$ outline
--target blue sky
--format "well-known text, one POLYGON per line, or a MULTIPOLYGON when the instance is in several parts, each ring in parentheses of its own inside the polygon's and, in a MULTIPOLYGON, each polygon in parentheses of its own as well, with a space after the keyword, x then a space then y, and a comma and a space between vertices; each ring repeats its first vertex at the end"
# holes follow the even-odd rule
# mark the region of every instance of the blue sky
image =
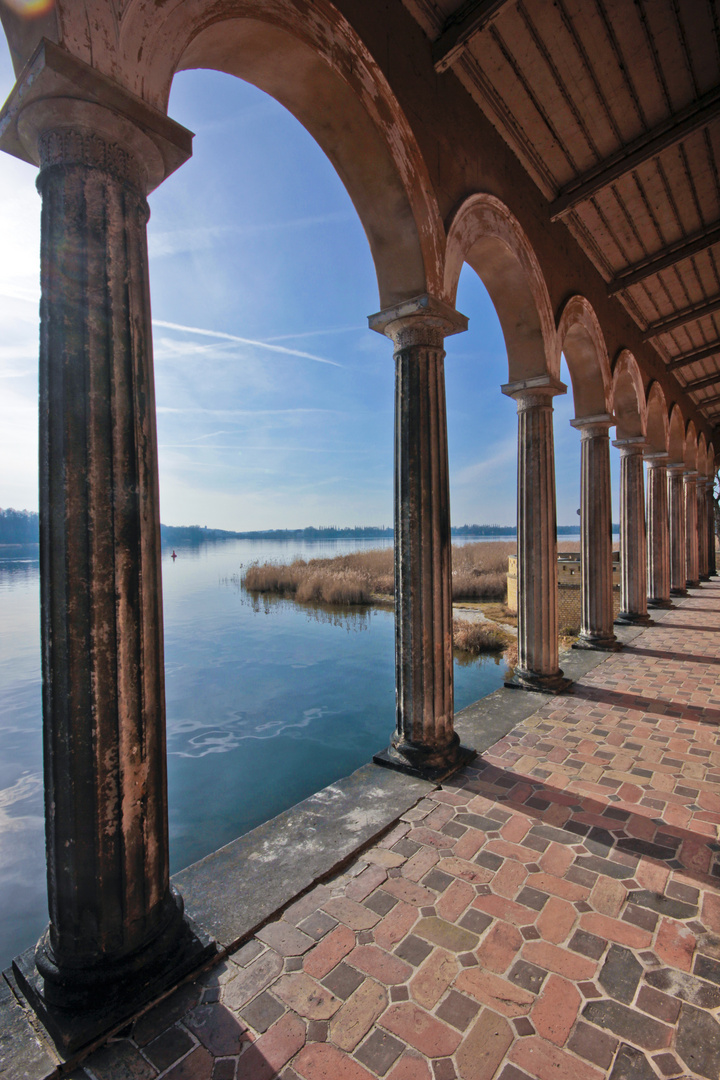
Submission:
MULTIPOLYGON (((313 525, 392 524, 393 368, 391 343, 367 328, 367 316, 378 309, 377 287, 369 248, 357 215, 337 175, 311 137, 287 111, 256 88, 218 72, 180 72, 173 86, 169 114, 196 133, 194 157, 152 194, 149 233, 160 469, 161 519, 168 524, 199 524, 235 530, 313 525)), ((466 266, 461 278, 457 307, 470 318, 470 331, 448 340, 446 362, 452 523, 514 523, 516 513, 516 406, 498 390, 507 379, 506 351, 495 311, 478 277, 466 266)), ((34 188, 35 168, 0 154, 0 388, 0 506, 37 509, 37 320, 40 199, 34 188)), ((567 423, 573 414, 571 395, 554 400, 559 523, 575 524, 579 495, 579 436, 567 423)), ((14 82, 4 38, 0 50, 0 95, 7 96, 14 82)))

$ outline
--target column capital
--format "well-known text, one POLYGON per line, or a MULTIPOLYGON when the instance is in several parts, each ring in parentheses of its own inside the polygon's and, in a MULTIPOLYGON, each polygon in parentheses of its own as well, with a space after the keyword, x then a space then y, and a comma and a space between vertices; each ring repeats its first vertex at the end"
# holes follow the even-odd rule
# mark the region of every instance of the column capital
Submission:
POLYGON ((128 154, 135 158, 134 168, 139 170, 145 195, 153 190, 192 155, 192 133, 114 81, 50 41, 43 39, 0 112, 0 149, 31 164, 81 164, 108 169, 108 153, 97 145, 100 139, 120 152, 112 155, 115 171, 123 172, 122 155, 128 154), (74 137, 70 148, 67 137, 72 131, 74 137), (51 132, 56 138, 47 142, 51 132))
POLYGON ((635 454, 642 454, 646 446, 646 439, 643 435, 629 437, 622 439, 613 440, 612 445, 622 451, 620 452, 629 456, 635 454))
POLYGON ((547 374, 537 376, 501 385, 501 392, 505 395, 513 398, 519 403, 525 399, 536 398, 541 399, 548 398, 567 393, 567 386, 554 376, 547 374))
POLYGON ((467 330, 468 319, 449 304, 429 294, 421 294, 368 316, 368 324, 371 329, 392 339, 397 345, 401 334, 409 330, 418 332, 418 344, 423 343, 420 339, 427 335, 428 343, 442 345, 442 338, 467 330))
POLYGON ((591 436, 607 434, 610 428, 615 422, 614 417, 607 413, 572 419, 570 422, 571 426, 581 431, 583 435, 591 436))
POLYGON ((672 462, 668 461, 667 466, 668 474, 674 476, 682 476, 685 470, 685 466, 683 462, 672 462))
POLYGON ((688 481, 693 481, 697 482, 700 475, 697 469, 689 469, 685 468, 683 474, 684 478, 688 481))
POLYGON ((669 459, 669 454, 664 451, 655 451, 646 449, 643 454, 645 462, 649 468, 660 466, 667 466, 669 459))

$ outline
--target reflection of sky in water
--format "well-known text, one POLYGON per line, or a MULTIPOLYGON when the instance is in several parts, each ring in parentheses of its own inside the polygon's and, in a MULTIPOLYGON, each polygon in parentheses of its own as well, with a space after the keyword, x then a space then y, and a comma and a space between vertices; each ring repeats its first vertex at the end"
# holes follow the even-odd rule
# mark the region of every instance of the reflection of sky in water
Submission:
MULTIPOLYGON (((187 549, 176 546, 176 563, 163 553, 169 799, 172 872, 176 871, 360 766, 387 743, 394 724, 393 617, 390 611, 362 609, 348 612, 300 606, 277 599, 252 599, 236 584, 242 565, 256 560, 325 556, 379 543, 341 542, 236 541, 187 549)), ((43 832, 38 573, 36 549, 5 550, 0 568, 0 964, 34 941, 47 921, 43 832)), ((491 659, 465 667, 455 666, 457 709, 500 686, 504 668, 491 659)))

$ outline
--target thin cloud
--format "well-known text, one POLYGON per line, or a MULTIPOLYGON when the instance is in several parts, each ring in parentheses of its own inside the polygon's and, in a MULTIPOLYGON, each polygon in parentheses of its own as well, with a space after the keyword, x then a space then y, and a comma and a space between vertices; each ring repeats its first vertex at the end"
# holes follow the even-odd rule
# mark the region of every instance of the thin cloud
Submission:
POLYGON ((285 340, 296 340, 304 338, 361 331, 367 330, 369 326, 360 324, 351 326, 319 329, 292 334, 279 335, 266 338, 266 342, 273 342, 285 340))
POLYGON ((320 413, 342 415, 338 410, 310 407, 305 408, 301 407, 281 409, 215 409, 196 406, 179 407, 165 406, 158 406, 156 410, 157 414, 192 414, 231 417, 235 416, 244 417, 271 416, 279 415, 320 413))
POLYGON ((512 439, 502 444, 497 452, 489 457, 473 464, 467 466, 455 473, 451 481, 458 485, 470 484, 507 465, 515 459, 517 448, 516 440, 512 439))
POLYGON ((198 228, 180 229, 168 232, 150 232, 148 239, 152 257, 162 257, 187 252, 214 248, 221 244, 237 237, 247 237, 269 233, 286 232, 358 220, 348 211, 337 211, 328 213, 283 221, 267 222, 241 226, 209 225, 198 228))
POLYGON ((265 349, 279 354, 293 356, 340 368, 344 366, 340 363, 299 350, 292 349, 284 346, 274 345, 267 342, 249 339, 224 332, 189 326, 153 319, 153 325, 162 328, 184 333, 190 333, 213 338, 230 341, 243 345, 265 349))

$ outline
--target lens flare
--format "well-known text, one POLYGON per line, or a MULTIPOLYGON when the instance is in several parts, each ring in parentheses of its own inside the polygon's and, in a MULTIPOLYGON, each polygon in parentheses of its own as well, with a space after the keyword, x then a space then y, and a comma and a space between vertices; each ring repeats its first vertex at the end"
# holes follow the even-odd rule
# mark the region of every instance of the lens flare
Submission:
POLYGON ((55 7, 55 0, 5 0, 6 5, 13 11, 23 17, 28 19, 32 19, 49 13, 55 7))

